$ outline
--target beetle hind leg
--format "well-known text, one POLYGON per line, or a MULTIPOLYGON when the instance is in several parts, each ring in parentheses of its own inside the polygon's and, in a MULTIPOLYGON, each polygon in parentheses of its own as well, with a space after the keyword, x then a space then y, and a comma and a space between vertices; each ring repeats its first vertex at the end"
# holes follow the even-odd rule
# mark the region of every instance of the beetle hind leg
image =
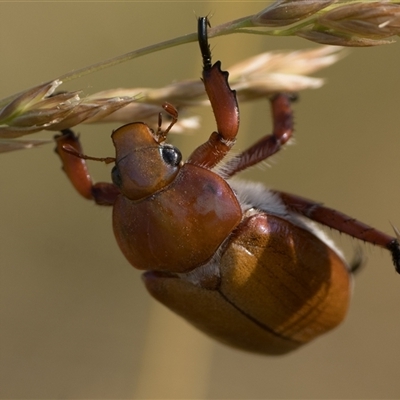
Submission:
POLYGON ((400 236, 399 232, 395 229, 397 238, 386 234, 372 227, 346 215, 336 210, 327 207, 314 201, 295 195, 283 192, 276 191, 286 206, 290 209, 314 221, 368 243, 382 247, 390 251, 396 272, 400 273, 400 243, 399 245, 400 236))

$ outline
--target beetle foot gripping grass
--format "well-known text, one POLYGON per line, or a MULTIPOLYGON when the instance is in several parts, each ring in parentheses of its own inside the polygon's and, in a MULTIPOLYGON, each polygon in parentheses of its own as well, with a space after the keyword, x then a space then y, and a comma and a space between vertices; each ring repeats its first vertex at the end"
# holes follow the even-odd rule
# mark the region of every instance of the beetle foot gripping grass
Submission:
POLYGON ((400 271, 400 249, 398 240, 341 213, 299 196, 268 189, 259 183, 243 182, 230 179, 237 173, 272 156, 291 138, 293 130, 291 95, 280 93, 270 98, 274 131, 223 164, 224 159, 234 145, 239 127, 239 111, 235 93, 228 84, 228 73, 221 70, 221 62, 212 63, 207 36, 208 22, 206 17, 198 20, 198 36, 203 62, 203 82, 215 116, 217 128, 205 143, 196 148, 184 163, 177 148, 166 142, 168 133, 178 118, 177 109, 166 103, 163 108, 173 119, 167 130, 161 130, 161 119, 156 132, 140 121, 125 125, 111 133, 117 155, 98 160, 115 163, 112 172, 112 183, 92 183, 86 167, 86 159, 94 158, 83 155, 78 139, 71 130, 66 130, 56 137, 57 151, 67 175, 80 194, 100 204, 113 206, 113 229, 121 250, 133 267, 146 271, 142 278, 151 295, 200 329, 221 342, 248 351, 267 354, 284 354, 295 349, 337 326, 345 317, 349 303, 352 271, 335 245, 314 225, 314 221, 348 234, 360 240, 380 246, 391 252, 396 269, 400 271))

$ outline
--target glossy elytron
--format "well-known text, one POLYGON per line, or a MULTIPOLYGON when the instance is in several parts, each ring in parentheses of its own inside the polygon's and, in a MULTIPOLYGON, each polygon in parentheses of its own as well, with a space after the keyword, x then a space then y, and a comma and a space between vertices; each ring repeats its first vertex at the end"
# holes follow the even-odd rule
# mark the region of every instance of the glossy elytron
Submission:
POLYGON ((231 176, 275 154, 292 136, 291 96, 282 93, 270 98, 274 131, 221 166, 222 161, 233 145, 239 128, 239 112, 235 94, 229 87, 227 72, 221 71, 220 62, 212 63, 207 37, 207 18, 200 18, 198 27, 200 48, 203 60, 203 83, 215 115, 217 129, 204 144, 197 148, 183 164, 179 150, 166 142, 167 135, 177 118, 177 112, 169 103, 163 107, 172 117, 172 123, 166 131, 152 131, 145 123, 137 122, 119 128, 111 134, 117 156, 101 160, 115 163, 112 173, 113 183, 92 183, 87 171, 85 159, 92 157, 83 156, 77 137, 69 130, 57 137, 57 152, 62 160, 64 170, 76 188, 83 196, 100 204, 113 206, 113 228, 118 244, 129 262, 136 268, 144 270, 143 280, 148 290, 155 298, 202 330, 223 343, 245 350, 268 354, 282 354, 293 350, 337 326, 344 319, 349 303, 352 271, 338 250, 310 221, 315 221, 391 251, 395 267, 400 270, 400 249, 396 239, 322 205, 297 196, 268 189, 260 184, 231 180, 231 176))

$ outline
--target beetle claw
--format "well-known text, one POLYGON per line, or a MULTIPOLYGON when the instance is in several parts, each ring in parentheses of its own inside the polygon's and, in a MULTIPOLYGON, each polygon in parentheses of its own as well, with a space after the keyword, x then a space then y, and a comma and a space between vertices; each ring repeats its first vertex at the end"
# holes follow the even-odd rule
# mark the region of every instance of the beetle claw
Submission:
POLYGON ((400 245, 398 240, 394 240, 390 243, 389 248, 390 252, 391 250, 393 262, 395 266, 396 272, 400 274, 400 245))
POLYGON ((389 243, 388 248, 392 255, 393 264, 394 264, 396 271, 396 272, 400 274, 400 231, 397 227, 392 224, 391 224, 396 235, 397 239, 395 239, 389 243))

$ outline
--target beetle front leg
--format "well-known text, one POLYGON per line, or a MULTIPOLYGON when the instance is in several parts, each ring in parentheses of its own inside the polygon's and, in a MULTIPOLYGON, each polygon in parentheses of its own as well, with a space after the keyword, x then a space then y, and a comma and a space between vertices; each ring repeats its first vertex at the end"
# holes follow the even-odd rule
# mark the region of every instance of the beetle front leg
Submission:
POLYGON ((212 133, 208 141, 199 147, 192 153, 187 162, 210 169, 220 162, 229 151, 235 142, 239 127, 239 111, 235 91, 231 90, 228 81, 228 72, 221 70, 221 64, 218 60, 213 66, 211 63, 211 53, 208 42, 207 35, 208 20, 206 16, 198 19, 198 38, 203 60, 203 71, 202 76, 205 89, 213 110, 217 126, 217 131, 212 133))
POLYGON ((314 221, 366 242, 385 248, 391 252, 393 261, 397 272, 400 273, 400 247, 399 240, 376 229, 363 223, 340 212, 308 199, 292 194, 277 191, 277 193, 288 208, 314 221))
POLYGON ((61 134, 54 137, 56 144, 55 152, 60 157, 62 164, 62 168, 70 181, 79 194, 88 199, 93 200, 100 205, 113 205, 120 192, 118 188, 112 183, 101 182, 94 184, 93 183, 89 174, 84 156, 79 156, 82 152, 81 145, 79 139, 72 130, 66 129, 61 131, 61 134), (65 148, 72 148, 77 155, 72 154, 66 151, 65 148))

